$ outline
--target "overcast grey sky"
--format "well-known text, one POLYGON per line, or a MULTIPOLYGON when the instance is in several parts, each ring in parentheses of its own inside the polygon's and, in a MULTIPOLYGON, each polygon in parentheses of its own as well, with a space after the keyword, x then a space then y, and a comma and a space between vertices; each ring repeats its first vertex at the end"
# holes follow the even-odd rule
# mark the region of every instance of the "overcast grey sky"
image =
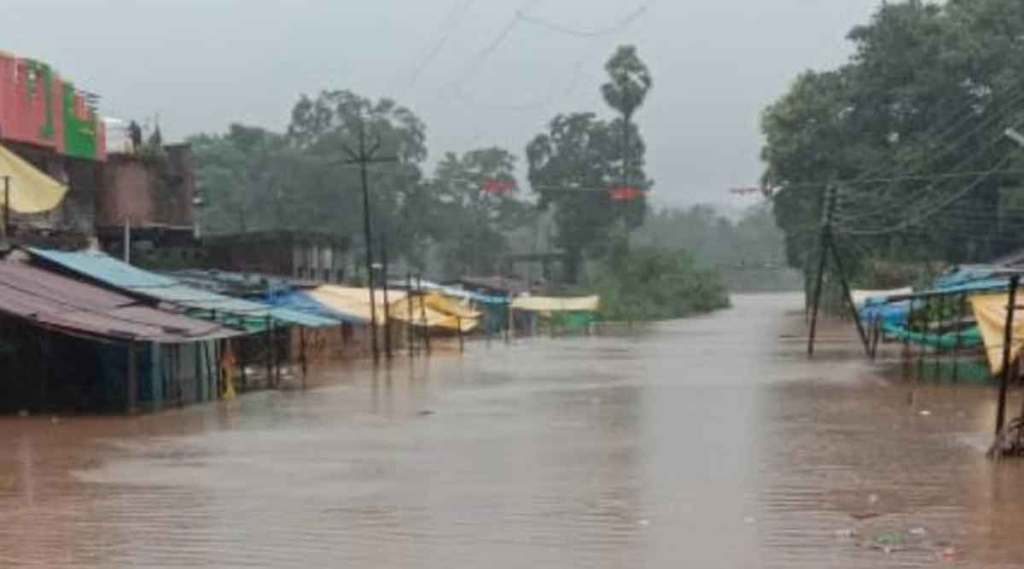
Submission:
POLYGON ((127 120, 159 114, 165 134, 175 139, 200 131, 220 131, 233 121, 280 129, 287 123, 291 106, 300 94, 343 87, 373 97, 389 95, 415 111, 427 124, 432 159, 447 151, 499 144, 521 154, 527 141, 557 112, 591 110, 607 114, 598 92, 605 60, 617 44, 636 43, 654 75, 656 85, 638 119, 649 146, 649 172, 657 183, 657 203, 727 202, 727 188, 754 183, 759 175, 759 113, 801 70, 836 65, 850 53, 845 32, 868 18, 878 0, 286 0, 3 0, 4 31, 0 37, 0 49, 47 61, 82 88, 102 95, 102 113, 127 120))

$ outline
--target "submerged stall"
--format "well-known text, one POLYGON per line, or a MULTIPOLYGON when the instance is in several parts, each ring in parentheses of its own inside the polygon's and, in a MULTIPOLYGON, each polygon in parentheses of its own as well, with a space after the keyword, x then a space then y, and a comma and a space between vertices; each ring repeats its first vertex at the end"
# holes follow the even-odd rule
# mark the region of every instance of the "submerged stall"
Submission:
POLYGON ((557 330, 573 332, 587 331, 597 320, 597 312, 600 307, 600 297, 595 295, 578 297, 561 297, 521 296, 514 299, 511 304, 511 310, 529 314, 531 317, 526 326, 533 329, 545 324, 551 333, 557 330))
POLYGON ((259 386, 280 386, 287 364, 301 363, 303 352, 292 348, 291 333, 292 328, 316 330, 334 328, 341 324, 338 319, 276 307, 253 301, 231 297, 186 285, 173 278, 137 268, 102 253, 88 251, 68 252, 32 248, 28 251, 34 263, 123 293, 146 301, 152 305, 176 307, 189 316, 218 323, 246 333, 229 347, 230 359, 237 362, 239 389, 246 390, 259 386))
POLYGON ((194 319, 145 305, 138 300, 52 272, 13 261, 1 261, 0 266, 0 371, 0 411, 37 411, 122 412, 216 399, 218 393, 220 341, 240 334, 218 324, 194 319))

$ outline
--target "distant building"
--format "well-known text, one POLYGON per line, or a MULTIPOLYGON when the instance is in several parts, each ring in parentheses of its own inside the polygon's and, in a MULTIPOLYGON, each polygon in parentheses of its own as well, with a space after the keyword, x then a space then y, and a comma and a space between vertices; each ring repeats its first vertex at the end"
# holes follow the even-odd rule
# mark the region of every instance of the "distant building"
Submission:
POLYGON ((199 254, 195 234, 193 203, 197 195, 192 152, 188 145, 177 144, 137 154, 111 153, 103 169, 103 181, 96 195, 95 234, 102 249, 119 257, 123 253, 126 226, 130 231, 133 255, 140 264, 162 268, 175 268, 194 265, 199 254))
POLYGON ((264 231, 237 234, 209 236, 202 239, 202 259, 206 267, 229 271, 258 273, 326 283, 341 283, 346 276, 346 269, 350 264, 349 254, 351 248, 349 239, 324 233, 289 231, 264 231))

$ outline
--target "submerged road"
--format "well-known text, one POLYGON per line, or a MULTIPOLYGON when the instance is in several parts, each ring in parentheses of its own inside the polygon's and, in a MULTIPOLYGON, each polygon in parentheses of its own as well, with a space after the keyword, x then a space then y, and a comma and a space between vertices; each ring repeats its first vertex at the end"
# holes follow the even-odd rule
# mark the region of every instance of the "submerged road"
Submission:
POLYGON ((916 385, 882 377, 861 358, 849 327, 826 328, 816 361, 805 359, 801 299, 793 295, 737 296, 733 309, 705 317, 656 325, 630 335, 517 341, 514 345, 473 343, 464 358, 451 354, 395 363, 390 371, 353 368, 329 374, 314 390, 249 394, 237 400, 138 418, 0 418, 0 567, 363 567, 386 568, 744 567, 1014 567, 1024 565, 1024 463, 992 464, 982 456, 991 431, 992 395, 990 388, 916 385))

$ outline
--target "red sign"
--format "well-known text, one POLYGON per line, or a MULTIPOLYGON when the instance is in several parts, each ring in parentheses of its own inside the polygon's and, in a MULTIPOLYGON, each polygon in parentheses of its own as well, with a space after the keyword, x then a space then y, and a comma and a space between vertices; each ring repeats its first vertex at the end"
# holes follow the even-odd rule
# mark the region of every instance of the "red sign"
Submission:
POLYGON ((618 202, 633 201, 643 196, 644 195, 644 191, 636 187, 622 186, 620 187, 615 187, 609 190, 609 195, 612 200, 618 202))
POLYGON ((509 180, 502 180, 492 179, 484 182, 482 189, 483 193, 494 195, 500 195, 515 192, 516 190, 516 182, 509 180))

